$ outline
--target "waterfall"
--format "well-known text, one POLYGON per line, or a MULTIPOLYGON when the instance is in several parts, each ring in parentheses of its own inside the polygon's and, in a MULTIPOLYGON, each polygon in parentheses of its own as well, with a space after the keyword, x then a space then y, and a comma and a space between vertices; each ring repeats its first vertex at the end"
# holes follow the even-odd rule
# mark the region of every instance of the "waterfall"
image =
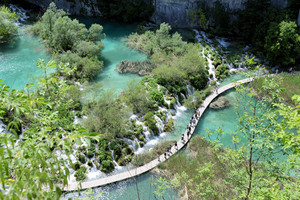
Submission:
POLYGON ((113 150, 110 148, 110 141, 108 145, 109 151, 111 151, 112 158, 114 165, 115 163, 115 168, 118 169, 122 166, 119 166, 117 162, 115 161, 114 154, 113 150))
POLYGON ((7 128, 5 124, 0 120, 0 133, 6 133, 6 128, 7 128))
POLYGON ((20 23, 26 21, 27 18, 28 20, 29 16, 27 16, 27 12, 29 11, 22 8, 15 6, 17 5, 9 4, 9 8, 14 12, 17 13, 18 21, 14 23, 18 26, 19 26, 22 24, 20 23))
POLYGON ((180 93, 184 100, 185 99, 188 98, 182 93, 180 93))
POLYGON ((179 103, 178 95, 175 95, 176 103, 177 104, 176 107, 181 107, 182 106, 180 102, 179 103))
MULTIPOLYGON (((186 84, 187 92, 187 94, 188 96, 193 94, 193 91, 191 91, 190 88, 191 87, 190 84, 186 84)), ((192 86, 192 90, 194 89, 192 86)))

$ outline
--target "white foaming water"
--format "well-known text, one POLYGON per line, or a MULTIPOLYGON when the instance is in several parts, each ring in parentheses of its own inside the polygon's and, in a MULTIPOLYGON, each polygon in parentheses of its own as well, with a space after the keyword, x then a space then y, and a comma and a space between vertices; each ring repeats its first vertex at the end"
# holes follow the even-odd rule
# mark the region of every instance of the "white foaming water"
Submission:
POLYGON ((18 20, 14 23, 19 26, 20 26, 22 22, 25 22, 26 20, 27 18, 28 20, 29 16, 27 16, 27 12, 29 12, 29 10, 26 10, 15 5, 11 4, 9 4, 9 7, 12 11, 13 12, 17 13, 18 20))
POLYGON ((177 106, 177 111, 175 117, 174 115, 174 119, 180 117, 184 111, 185 111, 188 109, 184 106, 179 106, 178 108, 177 106))
POLYGON ((76 116, 75 117, 73 123, 74 124, 79 124, 82 119, 76 116))
POLYGON ((0 133, 6 133, 6 126, 0 119, 0 133))
POLYGON ((231 44, 231 43, 226 41, 226 38, 218 37, 215 38, 221 46, 226 48, 230 46, 231 44))

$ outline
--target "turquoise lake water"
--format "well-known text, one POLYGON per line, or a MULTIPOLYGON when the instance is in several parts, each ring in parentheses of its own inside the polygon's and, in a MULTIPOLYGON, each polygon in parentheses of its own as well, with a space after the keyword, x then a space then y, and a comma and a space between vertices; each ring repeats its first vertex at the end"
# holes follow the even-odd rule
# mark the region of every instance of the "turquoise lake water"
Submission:
POLYGON ((19 27, 19 38, 13 45, 8 45, 0 44, 0 79, 2 79, 5 84, 15 89, 23 89, 27 83, 35 83, 42 74, 42 70, 34 64, 42 57, 46 61, 50 59, 50 55, 46 51, 43 45, 38 38, 30 35, 25 32, 25 26, 19 27))
MULTIPOLYGON (((116 66, 120 61, 125 59, 132 60, 143 60, 148 59, 146 55, 138 51, 126 47, 124 40, 126 36, 135 31, 136 25, 129 25, 113 22, 102 21, 99 19, 83 18, 79 18, 80 21, 89 24, 98 22, 103 25, 106 37, 103 41, 105 45, 102 55, 104 62, 104 70, 98 74, 95 82, 102 81, 102 90, 108 90, 112 89, 119 93, 127 88, 127 83, 132 80, 139 81, 141 77, 134 74, 119 74, 116 70, 116 66)), ((48 61, 51 57, 45 50, 43 45, 37 37, 26 34, 25 27, 20 27, 19 32, 20 38, 14 46, 0 46, 0 77, 8 85, 17 89, 22 89, 27 83, 36 82, 38 76, 41 76, 42 72, 35 64, 40 57, 48 61)), ((221 126, 226 133, 228 133, 235 130, 235 121, 236 117, 233 106, 217 111, 209 109, 205 112, 201 120, 196 129, 196 133, 202 134, 208 129, 212 131, 221 126)), ((103 187, 100 187, 93 190, 97 194, 105 191, 99 199, 121 199, 128 200, 137 199, 136 185, 134 179, 129 180, 103 187)), ((164 139, 169 140, 178 140, 185 129, 194 111, 180 107, 175 118, 175 130, 167 135, 164 139)), ((152 173, 147 173, 137 178, 137 183, 140 193, 140 199, 156 199, 153 195, 153 189, 150 184, 157 178, 152 173)), ((172 190, 168 190, 164 196, 165 200, 178 199, 176 191, 172 190)), ((245 78, 239 75, 234 75, 224 81, 222 84, 230 83, 233 80, 237 80, 245 78)), ((235 96, 234 89, 224 94, 228 99, 233 100, 235 96)), ((225 143, 229 142, 232 137, 228 134, 223 135, 225 143)), ((78 194, 73 194, 70 196, 74 197, 78 194)))

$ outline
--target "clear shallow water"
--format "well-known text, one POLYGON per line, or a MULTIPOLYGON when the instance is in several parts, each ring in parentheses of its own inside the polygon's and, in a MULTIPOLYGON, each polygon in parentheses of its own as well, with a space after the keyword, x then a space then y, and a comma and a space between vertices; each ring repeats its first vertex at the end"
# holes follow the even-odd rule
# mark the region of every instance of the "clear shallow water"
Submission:
POLYGON ((123 90, 128 88, 127 83, 131 81, 139 81, 142 77, 136 74, 132 74, 128 73, 124 74, 117 73, 116 67, 122 60, 126 60, 139 61, 147 60, 147 55, 141 52, 131 48, 127 47, 125 43, 125 38, 132 33, 136 31, 136 24, 125 24, 117 22, 108 21, 100 19, 93 19, 86 17, 76 17, 80 22, 85 24, 89 27, 91 24, 96 23, 103 25, 103 31, 106 35, 105 39, 102 41, 104 44, 104 48, 102 52, 102 59, 104 62, 104 66, 103 71, 99 72, 94 82, 102 82, 102 90, 114 90, 118 94, 122 92, 123 90))
MULTIPOLYGON (((154 196, 152 183, 157 179, 157 176, 151 173, 147 173, 137 177, 137 186, 136 188, 136 183, 134 179, 131 179, 114 184, 109 185, 104 187, 94 188, 92 196, 99 194, 101 195, 96 199, 105 200, 138 200, 137 189, 138 188, 140 200, 151 200, 162 199, 159 197, 155 198, 154 196)), ((174 200, 179 199, 177 195, 173 190, 167 189, 163 196, 164 196, 165 200, 174 200)), ((65 195, 62 199, 74 198, 87 198, 85 193, 79 197, 77 193, 70 193, 65 195)))
POLYGON ((42 75, 42 70, 35 65, 39 58, 43 58, 46 62, 50 59, 50 55, 46 51, 43 44, 39 40, 37 37, 29 35, 25 31, 25 26, 20 27, 18 33, 20 38, 12 45, 8 45, 0 44, 0 77, 4 82, 7 85, 15 89, 23 89, 27 83, 34 83, 37 81, 38 77, 42 75))

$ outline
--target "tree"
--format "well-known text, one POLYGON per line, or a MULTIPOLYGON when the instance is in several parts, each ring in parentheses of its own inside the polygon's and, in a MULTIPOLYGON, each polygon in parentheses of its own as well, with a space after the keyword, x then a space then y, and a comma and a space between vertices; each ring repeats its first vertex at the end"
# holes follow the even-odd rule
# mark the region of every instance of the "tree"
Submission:
POLYGON ((93 108, 90 112, 88 118, 83 123, 87 130, 91 132, 96 132, 102 135, 106 138, 122 137, 125 132, 126 121, 129 117, 129 109, 126 107, 124 107, 120 100, 116 99, 114 95, 111 91, 109 91, 102 94, 100 98, 92 107, 93 108))
POLYGON ((293 21, 283 21, 279 24, 275 23, 271 23, 269 27, 268 33, 265 39, 265 44, 264 46, 266 53, 267 58, 275 65, 277 64, 285 66, 289 66, 291 64, 295 64, 296 59, 299 58, 300 50, 300 37, 297 31, 297 24, 293 21))
POLYGON ((65 16, 67 14, 61 9, 57 9, 57 8, 54 2, 51 2, 48 8, 42 17, 39 23, 36 24, 34 28, 35 30, 36 28, 35 33, 39 33, 42 38, 48 40, 52 37, 52 36, 54 25, 58 18, 65 16))
POLYGON ((1 6, 0 9, 0 43, 9 42, 11 42, 18 32, 17 27, 14 23, 15 20, 17 20, 16 13, 12 12, 11 11, 10 9, 4 6, 1 6))

